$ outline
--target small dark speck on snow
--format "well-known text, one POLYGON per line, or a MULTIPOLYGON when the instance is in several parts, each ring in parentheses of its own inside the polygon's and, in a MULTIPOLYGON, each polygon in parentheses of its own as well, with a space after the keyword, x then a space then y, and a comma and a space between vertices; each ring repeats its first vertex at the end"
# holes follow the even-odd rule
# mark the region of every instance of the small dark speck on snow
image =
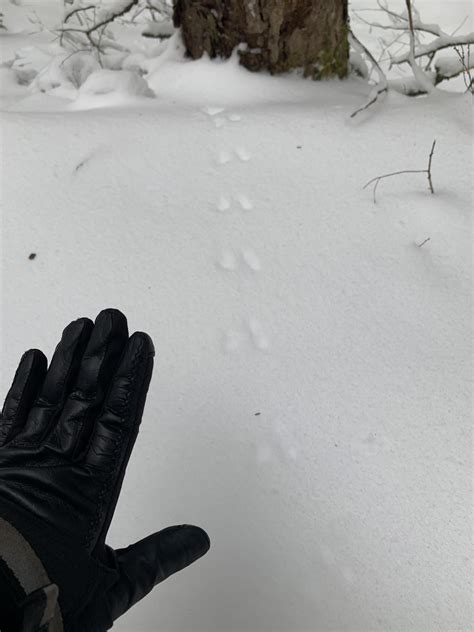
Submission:
POLYGON ((256 412, 255 415, 256 416, 258 416, 262 414, 260 412, 256 412))
POLYGON ((79 163, 77 165, 74 170, 74 172, 77 172, 84 166, 88 159, 87 158, 85 159, 79 163))
POLYGON ((302 149, 302 148, 301 144, 300 146, 297 146, 297 149, 302 149))
POLYGON ((36 253, 31 253, 28 258, 30 260, 32 260, 36 258, 36 253))

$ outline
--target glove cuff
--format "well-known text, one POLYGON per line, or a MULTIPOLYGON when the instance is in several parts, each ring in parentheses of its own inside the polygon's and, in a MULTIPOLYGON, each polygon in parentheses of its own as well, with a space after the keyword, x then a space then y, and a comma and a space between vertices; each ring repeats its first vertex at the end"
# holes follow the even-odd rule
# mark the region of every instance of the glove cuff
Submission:
POLYGON ((4 519, 0 517, 0 630, 7 632, 63 632, 63 624, 58 601, 58 589, 56 585, 52 584, 40 560, 30 545, 15 527, 4 519))

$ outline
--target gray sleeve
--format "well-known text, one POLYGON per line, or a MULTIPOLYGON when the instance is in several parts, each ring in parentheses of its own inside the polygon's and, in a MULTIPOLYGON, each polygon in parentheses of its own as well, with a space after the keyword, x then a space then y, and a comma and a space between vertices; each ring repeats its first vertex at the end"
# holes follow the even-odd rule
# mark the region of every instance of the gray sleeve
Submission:
POLYGON ((41 562, 30 545, 17 529, 4 519, 0 518, 0 628, 2 632, 50 632, 64 632, 62 619, 58 601, 59 590, 57 586, 51 582, 41 562))

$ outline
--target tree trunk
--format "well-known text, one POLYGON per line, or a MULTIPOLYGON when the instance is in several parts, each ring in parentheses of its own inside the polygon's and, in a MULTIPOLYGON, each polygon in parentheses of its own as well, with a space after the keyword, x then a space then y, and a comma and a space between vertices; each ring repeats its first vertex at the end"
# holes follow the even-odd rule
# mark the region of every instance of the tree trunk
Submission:
POLYGON ((174 19, 175 26, 180 27, 188 55, 195 59, 200 58, 205 51, 212 57, 229 57, 238 44, 241 63, 247 68, 254 71, 266 70, 272 73, 286 72, 298 68, 303 68, 305 76, 310 76, 317 79, 336 75, 342 78, 348 73, 348 0, 175 0, 174 19))

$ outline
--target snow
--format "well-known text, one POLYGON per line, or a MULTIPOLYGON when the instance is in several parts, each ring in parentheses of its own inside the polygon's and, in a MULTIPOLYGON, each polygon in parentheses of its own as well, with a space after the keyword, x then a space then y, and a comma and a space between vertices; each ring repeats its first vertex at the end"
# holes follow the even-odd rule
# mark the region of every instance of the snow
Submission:
POLYGON ((50 356, 66 323, 113 305, 128 315, 130 329, 150 332, 158 352, 143 422, 108 541, 118 547, 172 524, 198 524, 209 532, 213 546, 204 559, 164 583, 113 627, 119 631, 215 631, 468 631, 472 621, 471 510, 472 445, 471 398, 472 96, 439 92, 426 98, 410 99, 393 92, 352 120, 349 115, 366 101, 371 88, 361 79, 313 83, 295 76, 273 77, 250 74, 236 62, 185 61, 176 35, 165 53, 155 58, 145 47, 140 62, 148 74, 132 85, 129 71, 94 70, 81 86, 43 93, 13 83, 11 68, 2 68, 2 390, 5 394, 23 350, 38 346, 50 356), (434 138, 433 196, 424 173, 385 179, 377 189, 377 204, 364 184, 375 176, 403 169, 425 169, 434 138), (145 84, 156 96, 151 99, 135 87, 145 84), (96 94, 103 83, 106 72, 109 94, 96 94))
POLYGON ((148 37, 152 37, 165 38, 172 36, 174 32, 174 29, 172 23, 163 21, 164 22, 149 22, 146 27, 142 34, 148 37))
POLYGON ((436 70, 442 75, 446 77, 455 76, 471 65, 471 57, 468 50, 464 54, 464 58, 462 52, 458 55, 447 55, 439 56, 436 63, 436 70))
POLYGON ((154 98, 154 93, 144 79, 135 73, 129 70, 124 70, 116 71, 105 69, 100 69, 91 73, 80 87, 78 97, 74 104, 75 108, 81 110, 87 109, 91 107, 103 107, 109 105, 116 106, 119 102, 123 103, 122 96, 127 102, 135 97, 147 97, 154 98))
MULTIPOLYGON (((445 35, 438 37, 428 44, 424 46, 420 46, 418 49, 418 54, 428 55, 442 48, 450 46, 474 45, 474 32, 472 32, 467 34, 452 36, 445 35)), ((399 63, 403 60, 408 60, 408 54, 393 58, 393 63, 399 63)))

